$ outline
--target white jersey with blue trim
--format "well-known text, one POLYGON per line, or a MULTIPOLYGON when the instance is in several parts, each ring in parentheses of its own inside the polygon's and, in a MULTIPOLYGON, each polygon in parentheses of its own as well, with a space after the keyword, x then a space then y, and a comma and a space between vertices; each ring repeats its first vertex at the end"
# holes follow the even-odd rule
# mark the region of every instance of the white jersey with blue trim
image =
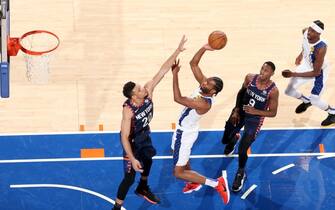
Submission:
MULTIPOLYGON (((303 51, 303 59, 305 63, 311 69, 306 69, 306 71, 311 71, 313 68, 313 64, 315 60, 315 50, 321 47, 327 46, 327 44, 325 40, 321 39, 315 43, 314 44, 310 44, 308 41, 307 36, 308 30, 306 30, 303 35, 303 41, 302 45, 303 51)), ((325 56, 323 64, 321 68, 324 69, 325 69, 328 67, 329 63, 326 57, 325 56)))
MULTIPOLYGON (((188 107, 184 107, 182 111, 177 124, 177 128, 183 130, 199 130, 199 122, 201 117, 202 116, 195 111, 197 110, 188 107)), ((200 87, 196 89, 191 96, 191 98, 197 98, 201 97, 208 101, 208 103, 212 104, 214 102, 214 98, 212 97, 208 97, 201 95, 201 92, 200 87)))

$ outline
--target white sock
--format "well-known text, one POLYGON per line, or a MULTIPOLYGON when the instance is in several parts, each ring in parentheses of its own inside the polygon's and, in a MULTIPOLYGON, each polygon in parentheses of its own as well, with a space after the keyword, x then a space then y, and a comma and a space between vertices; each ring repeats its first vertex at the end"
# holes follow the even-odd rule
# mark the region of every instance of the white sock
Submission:
POLYGON ((209 186, 213 188, 217 187, 218 185, 218 181, 206 178, 205 183, 205 185, 209 186))
POLYGON ((304 103, 310 103, 310 98, 307 97, 302 94, 301 95, 298 99, 302 100, 304 103))
POLYGON ((326 110, 329 114, 335 114, 335 109, 329 106, 328 107, 326 110))

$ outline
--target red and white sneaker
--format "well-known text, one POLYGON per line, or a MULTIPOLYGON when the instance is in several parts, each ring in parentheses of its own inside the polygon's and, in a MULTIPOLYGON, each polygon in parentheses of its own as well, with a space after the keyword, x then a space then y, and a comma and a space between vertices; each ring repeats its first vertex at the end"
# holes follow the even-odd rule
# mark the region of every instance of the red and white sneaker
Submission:
POLYGON ((202 187, 202 185, 197 183, 189 182, 188 181, 183 189, 183 193, 185 194, 192 193, 192 192, 200 190, 202 187))
POLYGON ((226 176, 222 176, 217 179, 219 183, 217 187, 215 188, 218 192, 223 200, 223 201, 226 205, 229 201, 230 199, 230 193, 228 185, 227 177, 226 176))

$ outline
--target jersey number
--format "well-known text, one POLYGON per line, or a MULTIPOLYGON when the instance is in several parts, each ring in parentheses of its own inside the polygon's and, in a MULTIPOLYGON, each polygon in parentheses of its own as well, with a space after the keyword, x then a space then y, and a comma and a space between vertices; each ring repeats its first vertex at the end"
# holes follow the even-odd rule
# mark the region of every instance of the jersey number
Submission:
POLYGON ((148 117, 144 117, 142 120, 143 126, 143 128, 147 126, 151 120, 152 118, 152 113, 149 113, 148 117))
POLYGON ((249 104, 247 105, 254 107, 255 105, 255 100, 251 98, 249 101, 249 104))

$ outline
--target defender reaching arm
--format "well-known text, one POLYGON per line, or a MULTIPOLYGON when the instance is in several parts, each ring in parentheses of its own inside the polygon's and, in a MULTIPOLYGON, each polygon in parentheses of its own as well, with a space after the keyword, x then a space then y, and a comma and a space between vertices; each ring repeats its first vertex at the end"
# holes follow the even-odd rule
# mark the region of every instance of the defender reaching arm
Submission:
POLYGON ((160 69, 157 73, 151 80, 146 83, 144 87, 147 89, 149 98, 152 98, 152 94, 154 89, 161 80, 170 69, 180 52, 182 52, 185 50, 184 45, 187 40, 185 37, 185 35, 184 34, 177 48, 173 54, 164 62, 160 69))

